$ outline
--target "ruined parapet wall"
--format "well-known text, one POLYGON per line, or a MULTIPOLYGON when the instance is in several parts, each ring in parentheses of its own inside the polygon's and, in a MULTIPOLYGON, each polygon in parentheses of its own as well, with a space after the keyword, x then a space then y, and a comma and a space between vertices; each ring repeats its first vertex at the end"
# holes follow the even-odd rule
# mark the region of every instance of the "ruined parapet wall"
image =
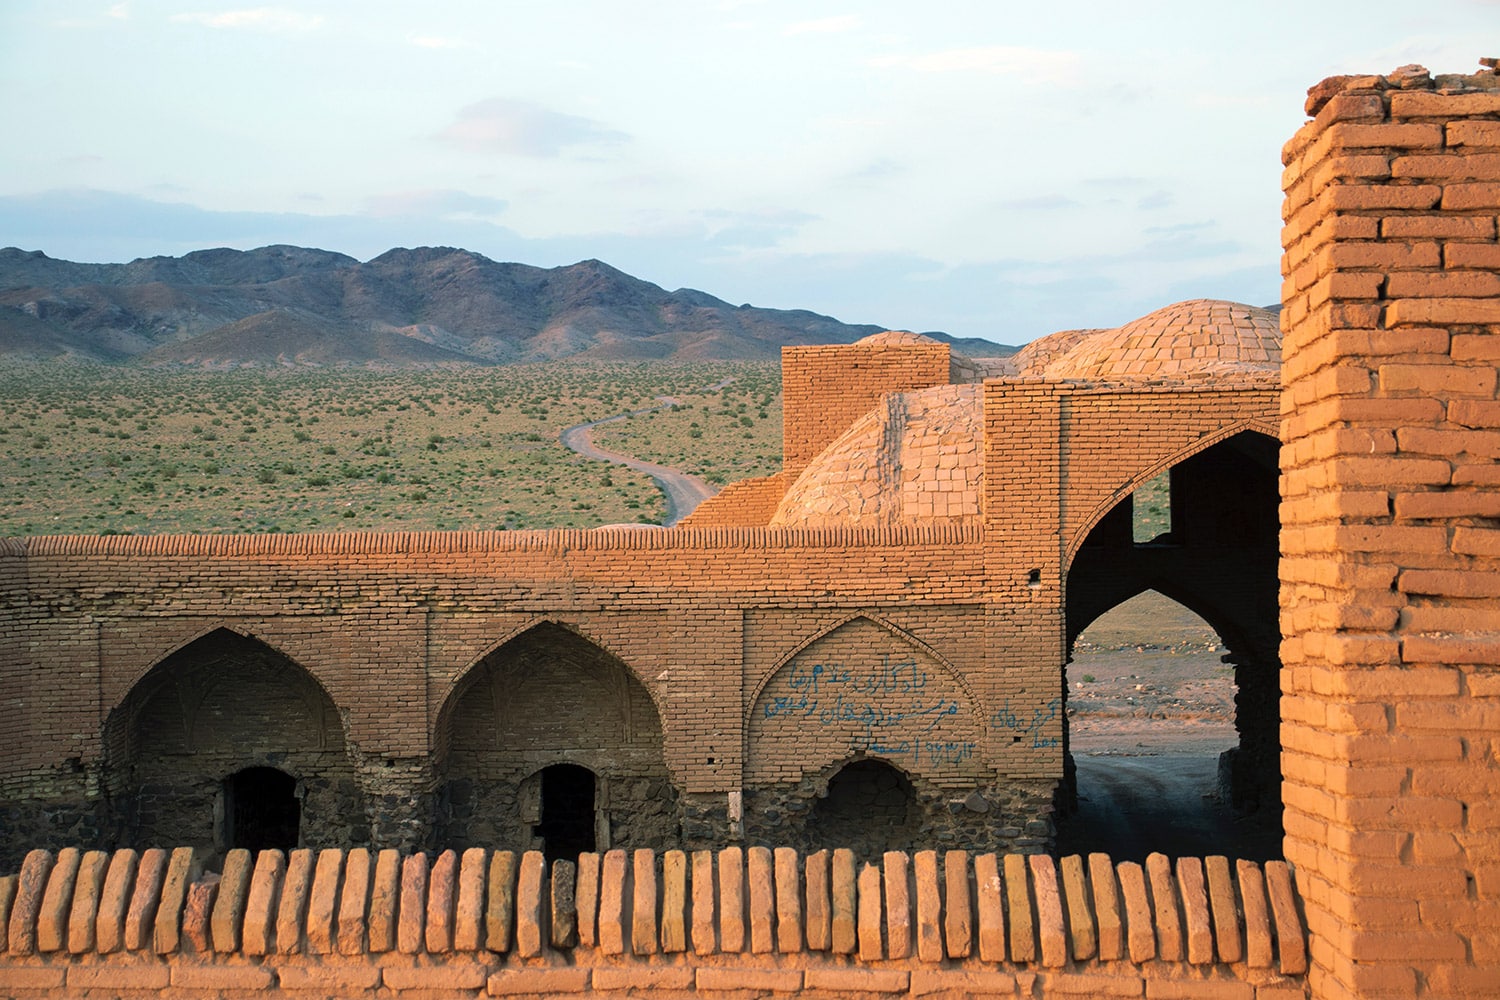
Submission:
POLYGON ((1314 996, 1495 996, 1500 984, 1500 812, 1495 738, 1500 729, 1500 483, 1495 460, 1500 453, 1500 248, 1496 244, 1500 191, 1500 78, 1491 73, 1433 78, 1416 66, 1386 76, 1335 78, 1310 91, 1308 122, 1285 147, 1283 474, 1282 530, 1283 744, 1286 854, 1302 881, 1312 942, 1314 996))
POLYGON ((890 333, 874 335, 851 345, 786 346, 782 351, 783 419, 783 470, 792 478, 864 414, 872 410, 884 395, 949 384, 952 376, 949 346, 915 334, 890 333))
MULTIPOLYGON (((644 689, 660 718, 659 749, 680 804, 683 844, 717 843, 730 836, 732 796, 743 793, 751 692, 785 683, 788 660, 823 635, 877 621, 882 647, 865 651, 874 664, 886 653, 901 662, 919 648, 970 681, 963 713, 987 720, 979 732, 941 736, 949 716, 927 737, 985 761, 988 786, 1033 773, 1035 751, 989 721, 1006 698, 1014 712, 1024 696, 985 670, 985 571, 975 527, 885 529, 361 533, 293 536, 61 537, 0 541, 9 605, 0 609, 0 632, 9 655, 0 662, 0 696, 19 703, 13 740, 0 763, 0 858, 13 864, 30 846, 137 844, 141 779, 179 767, 172 784, 199 797, 198 824, 162 835, 206 848, 221 841, 209 804, 225 775, 205 754, 111 743, 110 733, 132 734, 130 706, 148 704, 143 680, 202 677, 218 641, 278 654, 257 676, 270 679, 284 666, 298 691, 325 691, 342 730, 343 751, 329 738, 318 779, 340 780, 347 761, 369 812, 367 831, 344 846, 417 847, 499 843, 524 849, 468 810, 476 780, 497 781, 514 762, 505 746, 481 760, 474 734, 487 731, 475 708, 495 685, 477 683, 492 668, 506 670, 535 629, 558 629, 615 658, 644 689)), ((559 742, 593 748, 604 716, 582 710, 558 714, 559 742)), ((610 779, 611 796, 629 779, 627 740, 580 762, 610 779)), ((178 726, 203 724, 217 747, 235 739, 233 727, 186 706, 178 726)), ((754 746, 759 765, 802 759, 798 739, 754 746)), ((890 741, 883 756, 920 778, 930 763, 890 741)), ((990 812, 994 829, 1024 828, 1042 817, 990 812)), ((247 743, 241 766, 278 766, 272 754, 247 743)), ((892 709, 899 691, 861 699, 860 710, 892 709)), ((600 684, 613 685, 627 673, 596 672, 600 684)), ((955 844, 1024 844, 987 837, 955 844)), ((670 837, 631 846, 675 846, 670 837)))
POLYGON ((1005 997, 1149 996, 1300 1000, 1307 954, 1295 890, 1287 865, 1190 858, 1115 864, 1104 854, 1063 858, 947 852, 885 853, 880 865, 858 866, 850 853, 734 848, 713 852, 610 851, 548 866, 541 854, 473 849, 430 856, 354 850, 231 852, 221 874, 199 874, 191 851, 31 852, 18 876, 0 877, 0 991, 10 997, 105 995, 459 997, 574 994, 879 996, 982 995, 1005 997))
POLYGON ((763 527, 769 523, 792 480, 786 472, 779 472, 774 475, 733 482, 695 508, 693 513, 679 522, 678 527, 688 528, 737 527, 763 527))

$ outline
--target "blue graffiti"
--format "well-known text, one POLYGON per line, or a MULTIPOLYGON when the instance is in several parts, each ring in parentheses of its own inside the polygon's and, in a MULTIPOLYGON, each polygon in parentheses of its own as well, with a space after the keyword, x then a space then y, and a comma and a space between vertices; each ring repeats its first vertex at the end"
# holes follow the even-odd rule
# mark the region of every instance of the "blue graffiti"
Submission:
POLYGON ((958 764, 976 757, 977 743, 946 738, 951 720, 963 714, 960 701, 928 691, 933 676, 913 658, 901 658, 885 653, 867 665, 854 666, 838 661, 793 664, 785 677, 785 687, 767 692, 761 706, 762 717, 860 731, 850 744, 872 754, 909 758, 913 764, 958 764))
POLYGON ((1018 740, 1030 736, 1032 748, 1043 748, 1059 746, 1060 742, 1059 738, 1042 735, 1042 729, 1058 715, 1061 704, 1060 699, 1053 699, 1045 706, 1033 708, 1030 719, 1024 719, 1011 709, 1008 699, 990 719, 991 727, 1019 732, 1018 740))

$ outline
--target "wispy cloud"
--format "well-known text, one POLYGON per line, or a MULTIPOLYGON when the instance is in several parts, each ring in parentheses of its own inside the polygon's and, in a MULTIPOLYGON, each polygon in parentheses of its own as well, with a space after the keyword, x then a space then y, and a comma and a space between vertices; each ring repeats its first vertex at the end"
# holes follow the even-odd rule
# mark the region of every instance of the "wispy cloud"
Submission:
POLYGON ((367 200, 368 214, 381 218, 401 216, 452 217, 458 216, 491 217, 505 210, 508 204, 505 200, 449 189, 427 189, 387 193, 373 196, 367 200))
POLYGON ((121 20, 128 19, 130 15, 129 6, 128 2, 121 2, 110 7, 107 12, 108 17, 121 20))
POLYGON ((783 34, 788 35, 842 33, 858 27, 861 22, 859 17, 854 15, 845 15, 820 18, 793 23, 783 28, 783 34))
POLYGON ((874 68, 902 69, 922 73, 971 73, 1030 77, 1055 82, 1070 78, 1082 64, 1077 52, 1010 46, 987 46, 944 50, 917 54, 895 54, 876 57, 869 61, 874 68))
POLYGON ((308 14, 284 8, 270 7, 259 7, 250 9, 216 12, 186 12, 172 15, 170 20, 177 23, 195 24, 220 29, 251 30, 269 32, 303 32, 317 29, 325 21, 321 15, 308 14))
POLYGON ((546 158, 559 156, 564 149, 575 146, 622 143, 630 137, 590 119, 557 112, 531 103, 501 98, 492 98, 460 109, 455 121, 437 134, 438 139, 475 153, 498 153, 546 158))

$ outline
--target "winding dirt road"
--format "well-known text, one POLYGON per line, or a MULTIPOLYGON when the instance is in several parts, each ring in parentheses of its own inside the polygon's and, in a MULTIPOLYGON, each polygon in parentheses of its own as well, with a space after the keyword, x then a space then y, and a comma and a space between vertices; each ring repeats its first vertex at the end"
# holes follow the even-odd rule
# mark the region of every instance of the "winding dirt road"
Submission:
MULTIPOLYGON (((666 510, 662 525, 670 528, 686 517, 701 503, 719 491, 701 478, 668 467, 597 447, 593 442, 591 432, 594 427, 673 405, 677 401, 671 397, 658 397, 659 405, 572 426, 560 433, 560 443, 586 458, 620 464, 650 476, 662 491, 666 500, 666 510)), ((727 379, 707 389, 720 388, 731 380, 727 379)))

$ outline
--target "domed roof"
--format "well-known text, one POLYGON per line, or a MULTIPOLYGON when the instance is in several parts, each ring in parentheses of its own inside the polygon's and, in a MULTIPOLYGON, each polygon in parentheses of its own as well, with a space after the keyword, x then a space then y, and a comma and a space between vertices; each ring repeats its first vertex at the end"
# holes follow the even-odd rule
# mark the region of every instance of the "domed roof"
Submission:
POLYGON ((955 524, 979 521, 982 472, 982 386, 975 384, 942 386, 886 396, 875 409, 858 420, 806 468, 788 490, 769 524, 774 527, 885 526, 903 524, 955 524))
POLYGON ((1107 331, 1101 328, 1087 328, 1061 331, 1035 339, 1023 346, 1009 358, 1014 374, 1039 374, 1050 363, 1068 352, 1085 340, 1107 331))
POLYGON ((855 342, 859 345, 880 346, 891 346, 925 344, 936 344, 940 342, 928 336, 908 331, 886 331, 869 335, 855 342))
POLYGON ((1281 334, 1276 311, 1227 301, 1202 299, 1172 304, 1115 329, 1100 331, 1084 338, 1066 352, 1046 363, 1041 372, 1050 378, 1112 381, 1124 379, 1177 379, 1236 373, 1278 372, 1281 362, 1281 334))

